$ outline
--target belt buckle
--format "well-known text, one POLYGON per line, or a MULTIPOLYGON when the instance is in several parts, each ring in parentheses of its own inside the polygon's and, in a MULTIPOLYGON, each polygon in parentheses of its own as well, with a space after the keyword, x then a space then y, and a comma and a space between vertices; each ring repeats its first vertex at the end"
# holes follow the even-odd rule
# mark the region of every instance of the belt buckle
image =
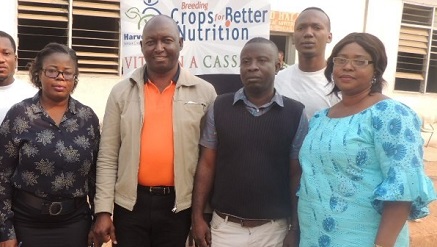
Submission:
POLYGON ((170 188, 168 187, 149 187, 149 191, 151 194, 160 195, 165 195, 170 194, 170 188), (157 191, 161 191, 161 193, 159 192, 157 191))
POLYGON ((48 210, 49 214, 49 215, 53 216, 57 216, 58 215, 62 212, 63 208, 63 207, 61 202, 52 202, 49 206, 48 210))

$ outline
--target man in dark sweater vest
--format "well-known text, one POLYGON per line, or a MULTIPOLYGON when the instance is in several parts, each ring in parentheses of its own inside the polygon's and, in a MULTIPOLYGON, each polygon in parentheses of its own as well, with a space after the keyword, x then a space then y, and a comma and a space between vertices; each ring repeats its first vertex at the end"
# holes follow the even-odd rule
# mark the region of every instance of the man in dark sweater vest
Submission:
POLYGON ((215 246, 219 247, 238 246, 298 246, 299 238, 299 227, 297 213, 297 199, 296 195, 301 173, 298 157, 300 147, 308 128, 308 121, 304 112, 304 106, 299 102, 279 95, 274 88, 275 73, 279 70, 278 49, 272 41, 264 38, 252 38, 243 48, 240 55, 240 76, 244 87, 237 92, 219 96, 208 110, 206 124, 201 139, 201 154, 195 177, 192 208, 193 236, 198 246, 215 246), (208 202, 214 210, 210 225, 204 220, 203 213, 208 202))

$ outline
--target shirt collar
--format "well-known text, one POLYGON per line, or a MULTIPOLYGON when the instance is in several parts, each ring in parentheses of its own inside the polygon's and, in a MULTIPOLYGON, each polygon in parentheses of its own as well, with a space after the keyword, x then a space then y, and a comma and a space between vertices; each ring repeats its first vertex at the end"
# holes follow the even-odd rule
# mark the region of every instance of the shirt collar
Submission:
MULTIPOLYGON (((40 102, 41 94, 42 93, 40 89, 39 92, 33 96, 31 100, 32 104, 32 109, 34 113, 40 113, 44 111, 42 106, 40 102)), ((78 111, 76 102, 70 95, 69 97, 67 111, 75 115, 78 111)))
MULTIPOLYGON (((178 79, 179 79, 180 71, 181 70, 179 65, 178 64, 178 68, 176 73, 172 79, 172 82, 177 83, 178 79)), ((144 83, 148 82, 149 81, 147 73, 147 66, 145 66, 144 69, 144 83)))
MULTIPOLYGON (((242 102, 248 101, 248 100, 244 92, 244 88, 240 88, 234 95, 234 99, 233 104, 234 105, 239 101, 244 101, 242 102)), ((269 104, 274 102, 281 107, 285 106, 284 105, 282 96, 275 90, 275 92, 273 97, 269 104)))

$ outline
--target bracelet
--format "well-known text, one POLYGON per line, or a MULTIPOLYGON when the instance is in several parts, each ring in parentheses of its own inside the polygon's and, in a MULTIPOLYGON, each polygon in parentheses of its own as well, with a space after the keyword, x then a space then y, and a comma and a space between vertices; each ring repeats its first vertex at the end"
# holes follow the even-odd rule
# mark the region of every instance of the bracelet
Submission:
POLYGON ((383 246, 376 244, 374 244, 374 247, 383 247, 383 246))

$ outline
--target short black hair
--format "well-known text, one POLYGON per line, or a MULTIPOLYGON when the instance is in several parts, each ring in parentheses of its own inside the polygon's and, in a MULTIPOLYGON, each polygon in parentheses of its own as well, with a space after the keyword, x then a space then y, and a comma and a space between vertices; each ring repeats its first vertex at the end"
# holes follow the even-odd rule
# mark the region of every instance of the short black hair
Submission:
POLYGON ((14 53, 16 53, 16 49, 17 49, 15 41, 11 35, 3 31, 0 31, 0 37, 8 38, 10 41, 13 47, 13 49, 14 53))
POLYGON ((251 39, 245 44, 245 45, 253 43, 258 43, 269 44, 275 49, 276 53, 280 53, 279 52, 277 45, 272 41, 268 39, 261 37, 255 37, 251 39))
MULTIPOLYGON (((318 7, 314 7, 314 6, 312 7, 308 7, 303 10, 299 15, 306 11, 310 10, 314 10, 318 11, 322 13, 327 17, 328 21, 328 31, 332 30, 331 29, 331 23, 330 18, 326 12, 320 8, 318 7)), ((296 17, 299 18, 299 17, 300 16, 296 17)))
POLYGON ((149 19, 144 26, 143 30, 143 34, 144 34, 144 30, 146 30, 146 27, 153 24, 153 22, 155 19, 159 19, 161 18, 166 19, 170 21, 177 32, 179 38, 180 34, 179 30, 178 25, 175 20, 171 17, 167 15, 161 14, 160 15, 156 15, 149 19))

